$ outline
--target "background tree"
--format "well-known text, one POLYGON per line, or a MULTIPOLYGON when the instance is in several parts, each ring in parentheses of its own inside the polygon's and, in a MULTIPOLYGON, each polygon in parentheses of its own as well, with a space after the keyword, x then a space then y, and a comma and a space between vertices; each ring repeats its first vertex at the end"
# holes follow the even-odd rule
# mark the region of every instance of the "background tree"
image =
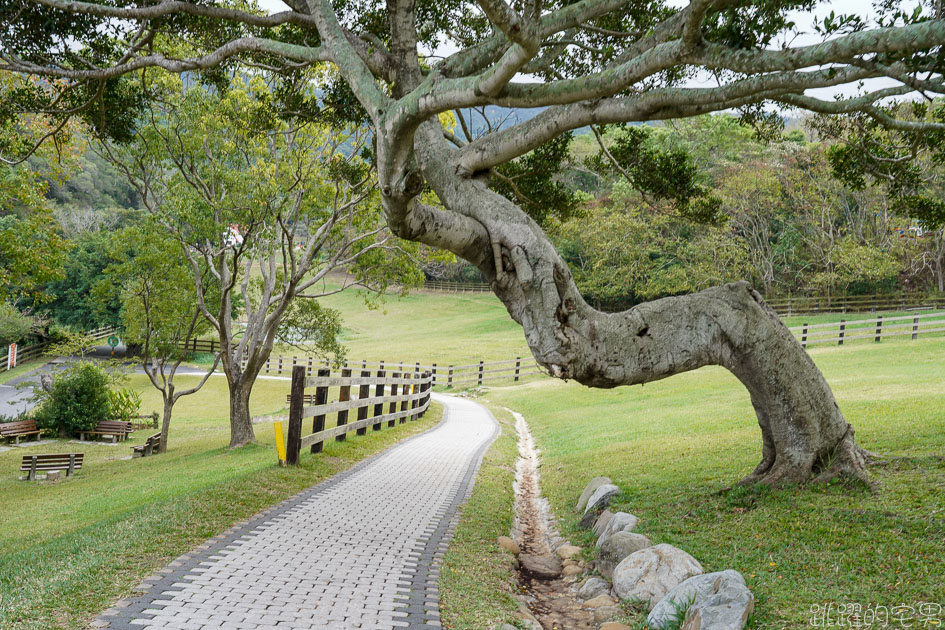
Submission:
POLYGON ((209 324, 222 349, 220 360, 230 391, 231 448, 254 440, 249 403, 253 385, 277 341, 305 345, 308 350, 327 355, 339 353, 340 319, 335 311, 319 306, 317 299, 353 284, 384 286, 399 277, 404 265, 383 254, 393 250, 378 211, 370 168, 360 156, 367 136, 357 131, 331 133, 315 122, 282 120, 273 106, 270 87, 259 78, 234 78, 220 94, 197 87, 185 88, 176 77, 165 77, 162 100, 153 104, 148 123, 139 129, 132 144, 107 149, 107 154, 134 182, 148 211, 178 244, 168 255, 186 259, 199 313, 209 324), (327 274, 334 269, 348 270, 352 278, 328 284, 327 274))
POLYGON ((159 226, 149 221, 141 226, 123 230, 117 239, 116 261, 108 267, 97 289, 106 295, 112 295, 117 290, 121 297, 121 323, 126 344, 137 347, 144 370, 153 386, 161 393, 163 406, 159 453, 167 451, 173 407, 180 398, 198 392, 217 367, 222 353, 216 353, 212 364, 193 387, 178 390, 175 378, 182 363, 189 357, 186 342, 211 330, 198 305, 191 270, 184 257, 179 254, 180 243, 159 226))
MULTIPOLYGON (((62 112, 80 110, 90 123, 119 140, 127 136, 143 94, 141 85, 118 77, 154 65, 173 72, 200 71, 239 61, 283 69, 286 77, 297 77, 300 66, 328 61, 335 69, 323 95, 292 100, 291 107, 373 125, 377 175, 387 222, 397 236, 451 251, 478 267, 523 330, 535 358, 553 375, 597 387, 612 387, 656 380, 707 365, 721 365, 737 376, 749 391, 762 431, 762 461, 745 482, 790 483, 849 474, 865 479, 866 453, 858 446, 822 375, 757 292, 742 283, 638 305, 623 313, 601 313, 584 302, 568 268, 538 223, 515 201, 490 188, 489 172, 583 126, 672 119, 740 107, 759 128, 771 130, 765 105, 796 107, 827 114, 861 113, 891 127, 943 129, 942 123, 901 120, 879 102, 917 90, 943 94, 941 46, 945 43, 945 23, 934 0, 920 0, 915 11, 903 11, 897 2, 878 2, 872 17, 832 15, 806 28, 821 40, 800 46, 792 11, 815 8, 816 0, 693 0, 678 8, 656 1, 590 0, 531 3, 479 0, 476 4, 404 0, 379 3, 356 0, 289 0, 290 10, 268 16, 226 5, 165 2, 146 6, 116 6, 59 0, 24 0, 5 9, 0 69, 64 80, 62 112), (439 113, 490 105, 543 109, 533 117, 466 142, 444 133, 439 113), (806 90, 856 84, 872 78, 892 78, 898 84, 838 101, 809 96, 806 90), (456 50, 441 59, 423 53, 445 44, 456 50), (688 81, 709 72, 716 83, 708 88, 688 81), (440 204, 425 203, 421 196, 429 186, 440 204), (517 80, 528 73, 542 82, 517 80), (202 50, 180 48, 198 41, 202 50)), ((658 153, 628 151, 623 169, 654 176, 634 182, 654 197, 664 191, 682 209, 702 196, 688 169, 658 153)), ((48 94, 33 93, 22 100, 32 107, 49 107, 48 94)))
POLYGON ((836 177, 852 189, 861 192, 875 186, 886 196, 893 211, 901 217, 917 220, 929 234, 932 245, 929 250, 938 290, 945 290, 945 239, 942 234, 945 223, 945 107, 945 101, 939 99, 930 101, 905 103, 884 108, 885 114, 904 120, 898 128, 888 128, 857 112, 843 117, 814 117, 810 125, 823 137, 835 142, 827 151, 827 158, 836 177))

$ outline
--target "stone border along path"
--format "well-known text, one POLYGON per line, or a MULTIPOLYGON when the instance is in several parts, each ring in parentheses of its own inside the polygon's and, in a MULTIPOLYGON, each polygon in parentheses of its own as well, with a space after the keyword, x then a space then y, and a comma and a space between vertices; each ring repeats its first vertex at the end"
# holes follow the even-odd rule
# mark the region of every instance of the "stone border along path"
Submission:
POLYGON ((458 521, 458 508, 468 499, 484 453, 498 434, 499 425, 485 408, 471 400, 433 394, 446 407, 441 423, 237 525, 174 561, 134 589, 145 594, 119 602, 92 622, 92 627, 125 630, 147 628, 183 630, 235 629, 255 630, 326 630, 416 628, 439 627, 438 577, 441 560, 458 521))

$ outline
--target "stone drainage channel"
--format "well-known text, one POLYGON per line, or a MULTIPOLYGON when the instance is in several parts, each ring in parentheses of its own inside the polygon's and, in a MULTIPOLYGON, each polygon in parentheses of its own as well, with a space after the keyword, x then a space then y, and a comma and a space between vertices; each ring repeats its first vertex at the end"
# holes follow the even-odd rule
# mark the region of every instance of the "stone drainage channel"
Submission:
POLYGON ((592 630, 598 628, 593 614, 582 607, 571 589, 576 580, 573 573, 583 573, 583 564, 578 560, 565 560, 564 567, 556 551, 568 543, 559 536, 554 526, 548 501, 541 496, 539 473, 539 455, 527 423, 521 414, 508 409, 516 421, 519 456, 516 463, 516 475, 514 488, 516 513, 511 536, 520 548, 520 592, 517 599, 528 608, 531 619, 526 615, 524 620, 536 629, 535 620, 545 630, 592 630))

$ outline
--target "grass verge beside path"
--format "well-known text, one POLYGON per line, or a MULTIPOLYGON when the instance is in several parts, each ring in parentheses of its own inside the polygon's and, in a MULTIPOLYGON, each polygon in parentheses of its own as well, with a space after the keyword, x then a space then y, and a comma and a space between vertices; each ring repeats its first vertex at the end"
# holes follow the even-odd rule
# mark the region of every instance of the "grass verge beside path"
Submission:
POLYGON ((443 627, 448 629, 473 630, 492 629, 498 624, 512 620, 511 613, 518 607, 511 595, 514 585, 515 573, 513 556, 497 547, 496 537, 509 534, 514 514, 513 486, 517 451, 517 436, 511 416, 506 410, 493 408, 493 412, 501 427, 501 432, 485 455, 469 501, 462 509, 460 520, 443 562, 440 574, 439 594, 443 627))
POLYGON ((875 494, 860 486, 829 485, 773 491, 762 488, 727 488, 754 468, 761 455, 761 438, 746 390, 726 371, 708 368, 638 387, 601 391, 551 380, 487 391, 486 398, 525 414, 542 454, 542 490, 553 506, 562 535, 592 548, 590 535, 578 528, 573 506, 585 483, 597 474, 611 477, 624 491, 614 506, 640 517, 638 529, 655 543, 672 543, 696 556, 708 572, 732 568, 742 572, 757 599, 755 630, 809 627, 813 606, 859 604, 865 612, 868 606, 907 606, 913 618, 898 624, 890 617, 888 628, 921 627, 920 605, 942 606, 938 621, 945 624, 945 552, 945 388, 945 340, 937 339, 918 343, 908 341, 811 350, 812 357, 824 373, 861 446, 895 459, 887 466, 870 468, 879 488, 875 494))
MULTIPOLYGON (((0 452, 0 628, 7 630, 78 629, 120 597, 127 596, 138 582, 180 555, 238 522, 323 480, 384 449, 439 422, 443 409, 436 403, 423 419, 339 442, 326 441, 324 454, 313 456, 303 452, 299 468, 282 469, 275 465, 274 433, 270 423, 256 425, 258 444, 231 451, 227 450, 228 424, 211 408, 199 414, 200 400, 212 401, 220 394, 213 388, 182 400, 178 417, 171 426, 170 452, 159 456, 125 461, 118 459, 130 453, 129 445, 140 443, 149 431, 137 431, 134 440, 114 446, 61 442, 0 452), (86 452, 85 468, 74 478, 55 482, 17 481, 22 454, 72 451, 86 452)), ((259 381, 256 392, 262 400, 285 398, 285 382, 259 381)))

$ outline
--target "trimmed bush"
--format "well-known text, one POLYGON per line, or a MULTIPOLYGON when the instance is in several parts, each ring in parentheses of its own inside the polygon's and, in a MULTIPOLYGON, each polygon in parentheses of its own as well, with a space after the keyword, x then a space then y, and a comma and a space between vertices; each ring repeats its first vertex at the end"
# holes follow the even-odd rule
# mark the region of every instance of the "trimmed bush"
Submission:
POLYGON ((80 431, 93 429, 98 421, 108 419, 111 415, 111 397, 109 389, 110 376, 104 369, 91 362, 78 362, 57 374, 50 391, 41 393, 41 401, 33 415, 39 427, 56 432, 60 435, 74 435, 80 431))

